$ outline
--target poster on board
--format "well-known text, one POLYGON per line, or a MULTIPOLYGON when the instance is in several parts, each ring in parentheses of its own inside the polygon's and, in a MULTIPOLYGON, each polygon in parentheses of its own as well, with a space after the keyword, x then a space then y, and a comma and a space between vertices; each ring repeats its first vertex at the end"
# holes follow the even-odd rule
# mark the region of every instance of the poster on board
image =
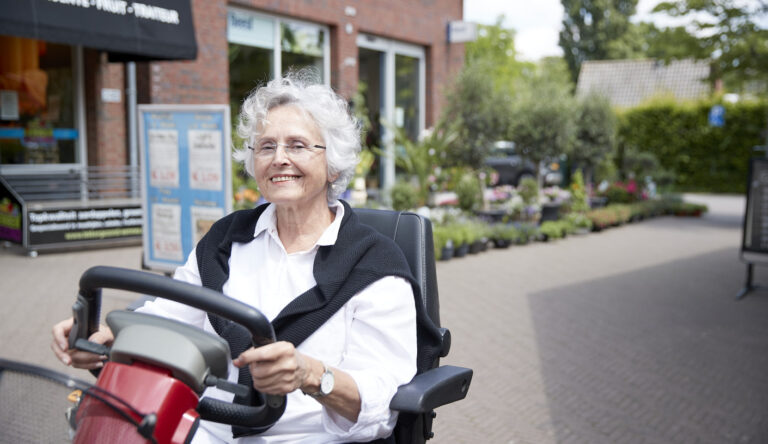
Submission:
POLYGON ((145 215, 143 231, 144 267, 169 273, 184 263, 196 244, 215 221, 232 211, 230 110, 228 105, 139 105, 139 141, 141 157, 142 205, 145 215))

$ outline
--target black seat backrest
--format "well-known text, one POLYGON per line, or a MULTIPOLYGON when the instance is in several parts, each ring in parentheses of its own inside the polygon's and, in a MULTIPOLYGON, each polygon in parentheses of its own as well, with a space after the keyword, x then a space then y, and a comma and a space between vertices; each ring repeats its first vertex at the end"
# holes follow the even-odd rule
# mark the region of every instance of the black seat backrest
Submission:
POLYGON ((427 313, 438 327, 440 326, 439 307, 433 243, 432 227, 429 219, 414 213, 385 210, 363 209, 357 208, 353 209, 362 223, 370 226, 386 236, 392 238, 404 253, 413 275, 419 283, 423 301, 427 313))

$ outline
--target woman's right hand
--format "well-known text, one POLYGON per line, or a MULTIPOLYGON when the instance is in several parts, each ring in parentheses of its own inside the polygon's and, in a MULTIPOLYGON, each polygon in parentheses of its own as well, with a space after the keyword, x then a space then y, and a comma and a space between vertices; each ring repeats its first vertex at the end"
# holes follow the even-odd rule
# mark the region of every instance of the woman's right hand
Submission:
MULTIPOLYGON (((103 355, 99 355, 74 349, 69 350, 69 344, 68 337, 72 329, 74 321, 71 317, 54 325, 52 331, 53 338, 51 344, 51 348, 59 360, 66 365, 71 365, 76 368, 89 369, 94 369, 101 368, 107 357, 103 355)), ((99 330, 89 337, 88 340, 96 343, 110 345, 114 339, 114 337, 110 329, 103 325, 99 325, 99 330)))

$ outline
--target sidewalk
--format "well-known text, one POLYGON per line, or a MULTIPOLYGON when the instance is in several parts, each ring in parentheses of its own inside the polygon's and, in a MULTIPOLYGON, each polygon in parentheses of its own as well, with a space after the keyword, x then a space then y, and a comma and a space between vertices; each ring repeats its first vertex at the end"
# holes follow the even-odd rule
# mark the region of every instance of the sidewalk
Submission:
MULTIPOLYGON (((694 195, 685 199, 709 203, 711 212, 700 219, 666 217, 550 243, 537 243, 438 263, 442 323, 453 332, 452 351, 443 363, 471 367, 476 371, 467 400, 438 409, 433 443, 732 443, 768 443, 768 306, 768 293, 753 293, 737 303, 733 298, 743 283, 745 267, 738 259, 744 198, 694 195)), ((48 348, 50 325, 68 315, 81 273, 91 265, 140 266, 140 247, 43 255, 29 259, 13 249, 0 250, 0 274, 5 318, 0 327, 0 356, 36 364, 88 378, 84 372, 64 369, 53 357, 48 348)), ((105 290, 105 312, 128 303, 134 295, 105 290)), ((764 267, 756 267, 755 281, 768 286, 768 274, 764 267)))

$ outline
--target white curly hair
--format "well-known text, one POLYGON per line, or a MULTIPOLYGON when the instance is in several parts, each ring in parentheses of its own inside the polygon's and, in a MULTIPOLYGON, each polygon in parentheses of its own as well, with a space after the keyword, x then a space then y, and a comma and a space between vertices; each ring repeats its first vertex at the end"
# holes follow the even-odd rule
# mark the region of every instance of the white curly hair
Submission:
MULTIPOLYGON (((317 83, 318 76, 316 71, 307 69, 288 73, 285 77, 273 80, 251 92, 242 105, 236 131, 246 145, 253 144, 259 137, 268 112, 272 109, 284 105, 295 106, 311 117, 322 133, 326 150, 326 157, 329 177, 339 176, 328 185, 327 200, 332 203, 345 191, 354 174, 356 166, 359 162, 361 126, 360 122, 351 114, 346 100, 334 92, 330 87, 317 83)), ((253 160, 253 151, 244 146, 234 151, 233 157, 243 163, 248 174, 254 177, 253 160)))

